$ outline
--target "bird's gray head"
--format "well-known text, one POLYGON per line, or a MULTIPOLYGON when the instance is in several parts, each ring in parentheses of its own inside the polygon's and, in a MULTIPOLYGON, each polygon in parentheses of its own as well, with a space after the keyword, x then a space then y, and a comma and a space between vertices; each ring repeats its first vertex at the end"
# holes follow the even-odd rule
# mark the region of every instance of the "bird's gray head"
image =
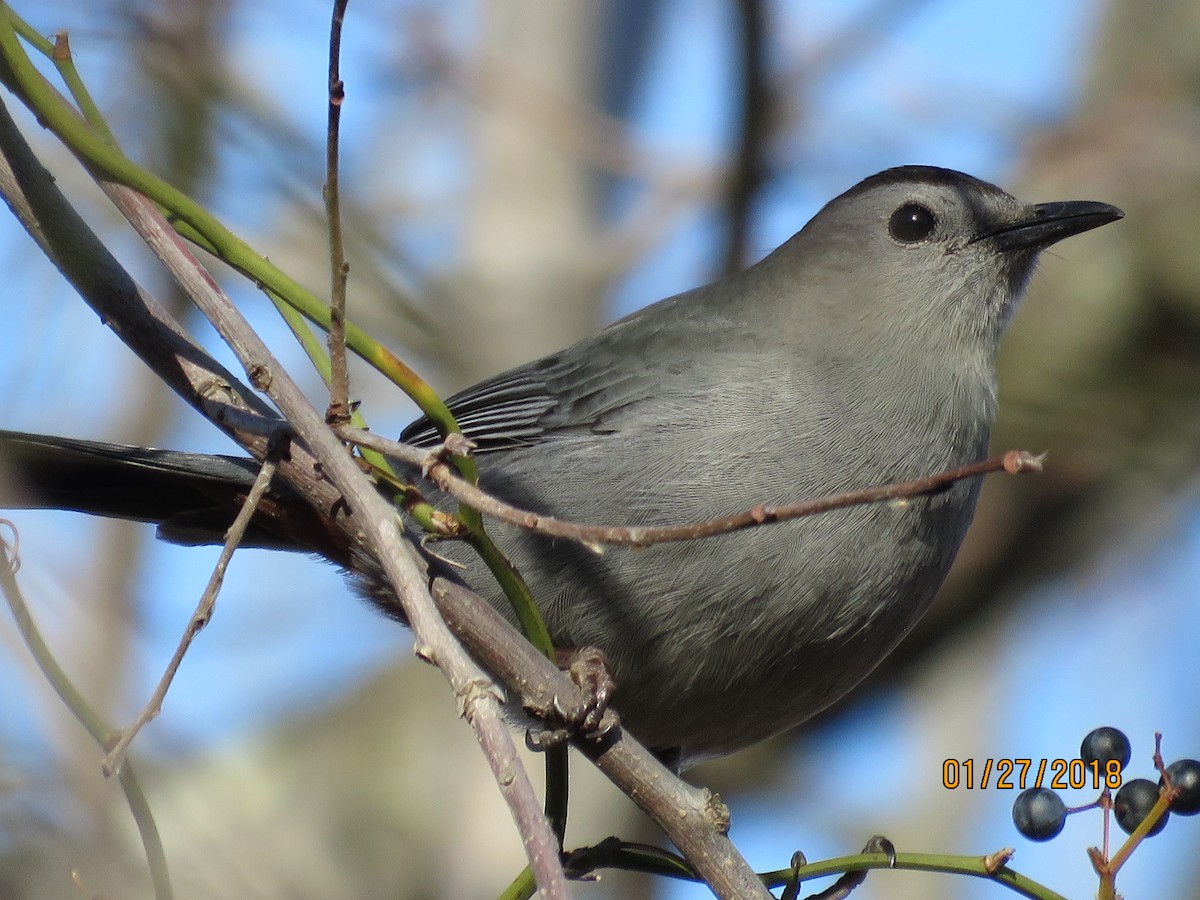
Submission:
POLYGON ((1060 240, 1118 219, 1123 213, 1108 204, 1086 201, 1025 204, 996 186, 956 171, 928 166, 904 166, 873 175, 829 202, 780 252, 802 266, 803 285, 813 288, 806 302, 824 305, 823 320, 834 323, 842 334, 857 334, 865 341, 886 340, 892 347, 909 342, 951 350, 956 347, 991 358, 1040 251, 1060 240))

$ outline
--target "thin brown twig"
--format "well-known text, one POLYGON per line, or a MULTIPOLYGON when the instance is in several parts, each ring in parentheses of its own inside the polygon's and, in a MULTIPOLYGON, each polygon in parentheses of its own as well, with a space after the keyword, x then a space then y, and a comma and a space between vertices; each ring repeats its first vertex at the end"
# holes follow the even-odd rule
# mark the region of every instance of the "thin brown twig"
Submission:
POLYGON ((129 745, 144 726, 160 713, 162 703, 184 658, 194 639, 210 621, 225 574, 234 551, 239 545, 263 496, 269 488, 278 466, 272 459, 264 461, 242 506, 226 534, 222 550, 203 593, 178 645, 155 690, 133 723, 120 731, 118 738, 101 762, 101 768, 105 776, 110 776, 120 768, 129 745))
POLYGON ((1044 456, 1018 450, 914 480, 884 484, 783 505, 760 504, 731 515, 693 523, 663 526, 627 526, 593 525, 571 522, 521 509, 503 501, 461 478, 444 460, 445 446, 456 447, 451 439, 441 448, 426 450, 405 445, 360 429, 345 427, 338 431, 345 440, 376 450, 420 469, 437 487, 464 504, 501 521, 549 536, 574 540, 599 552, 604 545, 643 547, 655 544, 699 539, 849 507, 905 499, 936 493, 961 480, 1002 471, 1012 475, 1041 471, 1044 456))
POLYGON ((1120 870, 1140 844, 1151 832, 1163 817, 1169 815, 1169 806, 1178 794, 1178 789, 1171 784, 1161 752, 1162 732, 1155 732, 1155 751, 1153 757, 1154 766, 1161 776, 1159 795, 1155 803, 1122 845, 1111 858, 1106 859, 1098 847, 1090 847, 1087 852, 1095 871, 1100 877, 1100 889, 1096 895, 1104 900, 1116 896, 1115 879, 1120 870))
POLYGON ((346 261, 340 210, 339 157, 340 114, 345 97, 344 84, 340 76, 340 54, 342 30, 347 0, 335 0, 330 27, 328 82, 328 118, 326 148, 326 178, 323 191, 329 235, 331 289, 330 298, 330 326, 328 337, 331 370, 330 379, 330 401, 325 418, 332 424, 346 423, 350 420, 349 382, 345 329, 346 307, 346 290, 350 264, 346 261))

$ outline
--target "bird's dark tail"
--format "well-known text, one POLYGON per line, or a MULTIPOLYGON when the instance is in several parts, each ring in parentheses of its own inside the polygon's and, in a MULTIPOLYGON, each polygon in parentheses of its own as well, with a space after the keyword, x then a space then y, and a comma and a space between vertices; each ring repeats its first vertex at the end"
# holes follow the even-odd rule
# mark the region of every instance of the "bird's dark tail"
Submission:
MULTIPOLYGON (((53 509, 72 510, 88 514, 157 524, 159 537, 175 543, 192 545, 220 543, 255 481, 259 466, 252 458, 186 453, 0 430, 0 508, 53 509)), ((345 552, 335 530, 277 478, 256 512, 242 545, 248 546, 316 552, 341 562, 345 552)))

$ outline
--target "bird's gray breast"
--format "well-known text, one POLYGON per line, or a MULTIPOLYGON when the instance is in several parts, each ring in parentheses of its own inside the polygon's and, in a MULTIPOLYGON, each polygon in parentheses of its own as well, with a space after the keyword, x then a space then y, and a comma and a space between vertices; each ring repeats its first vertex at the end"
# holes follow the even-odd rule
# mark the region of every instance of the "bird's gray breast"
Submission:
MULTIPOLYGON (((609 658, 618 684, 617 707, 630 729, 653 748, 683 747, 685 755, 700 756, 732 751, 795 724, 834 701, 862 679, 914 624, 942 582, 971 518, 978 485, 972 480, 934 496, 848 509, 707 539, 640 549, 609 548, 602 554, 505 526, 497 530, 502 544, 529 583, 556 640, 565 646, 600 646, 609 658)), ((857 408, 843 396, 829 397, 803 381, 723 379, 693 388, 709 392, 702 403, 691 393, 658 392, 653 413, 635 405, 611 415, 602 433, 575 433, 509 453, 486 454, 479 459, 484 487, 515 503, 566 519, 603 524, 674 524, 726 515, 764 502, 777 504, 926 475, 979 458, 986 446, 987 424, 947 408, 954 399, 919 386, 888 405, 857 408), (766 390, 778 404, 778 414, 759 415, 766 390)), ((503 609, 506 602, 472 568, 471 582, 503 609)))

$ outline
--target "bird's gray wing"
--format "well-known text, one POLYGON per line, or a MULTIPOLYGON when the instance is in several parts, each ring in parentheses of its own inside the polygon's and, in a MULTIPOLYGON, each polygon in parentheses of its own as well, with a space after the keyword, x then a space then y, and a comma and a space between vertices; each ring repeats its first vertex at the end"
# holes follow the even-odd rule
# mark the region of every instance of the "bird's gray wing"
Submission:
MULTIPOLYGON (((479 383, 449 398, 446 402, 462 433, 477 445, 477 452, 516 447, 538 441, 543 433, 541 418, 557 403, 546 382, 542 364, 545 360, 518 368, 479 383)), ((422 417, 408 426, 401 434, 401 441, 421 447, 433 447, 441 440, 441 436, 428 417, 422 417)))
MULTIPOLYGON (((617 411, 652 396, 653 374, 644 367, 615 366, 602 341, 585 351, 578 346, 524 365, 479 383, 449 398, 446 402, 464 436, 476 444, 476 453, 519 448, 582 432, 600 433, 610 429, 606 420, 617 411)), ((436 446, 442 438, 427 416, 409 424, 400 437, 403 442, 422 447, 436 446)))

